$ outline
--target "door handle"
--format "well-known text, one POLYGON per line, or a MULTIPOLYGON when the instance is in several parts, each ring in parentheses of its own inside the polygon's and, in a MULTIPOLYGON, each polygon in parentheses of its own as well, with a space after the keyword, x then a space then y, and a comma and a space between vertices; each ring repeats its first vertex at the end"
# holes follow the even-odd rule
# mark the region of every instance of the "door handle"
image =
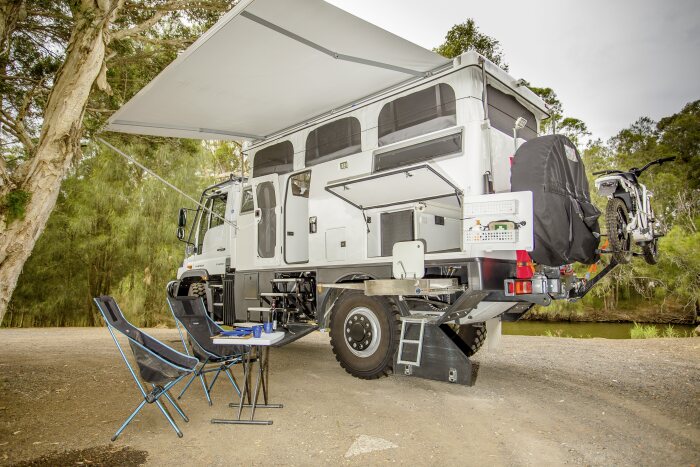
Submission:
POLYGON ((254 210, 254 216, 255 218, 258 223, 261 221, 262 213, 260 208, 258 208, 254 210))
POLYGON ((312 234, 317 232, 317 217, 315 216, 311 217, 309 217, 309 233, 313 233, 312 234))
POLYGON ((218 252, 224 251, 227 249, 224 247, 220 248, 217 249, 218 252))

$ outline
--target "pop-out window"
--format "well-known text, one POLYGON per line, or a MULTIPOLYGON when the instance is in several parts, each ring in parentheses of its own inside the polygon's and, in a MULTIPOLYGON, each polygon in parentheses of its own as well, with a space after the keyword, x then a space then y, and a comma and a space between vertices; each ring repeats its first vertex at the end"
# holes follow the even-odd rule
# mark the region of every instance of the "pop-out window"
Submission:
POLYGON ((354 117, 347 117, 331 122, 311 131, 308 136, 306 142, 306 146, 305 163, 307 167, 326 162, 357 153, 361 151, 361 128, 359 120, 354 117))
POLYGON ((456 154, 462 152, 462 133, 460 132, 418 143, 407 147, 391 150, 387 152, 376 154, 374 157, 374 172, 405 166, 426 161, 440 157, 456 154))
POLYGON ((272 174, 284 174, 293 171, 293 164, 294 150, 291 141, 284 141, 260 150, 255 154, 253 164, 253 175, 256 177, 272 174))
POLYGON ((436 85, 399 98, 384 105, 379 116, 378 126, 379 146, 382 146, 454 126, 456 125, 456 102, 454 90, 448 85, 444 83, 436 85))
POLYGON ((515 122, 520 116, 527 120, 526 126, 517 132, 518 138, 529 140, 537 137, 537 123, 534 114, 519 102, 518 102, 514 96, 507 94, 487 84, 487 95, 490 123, 492 127, 512 137, 515 122))

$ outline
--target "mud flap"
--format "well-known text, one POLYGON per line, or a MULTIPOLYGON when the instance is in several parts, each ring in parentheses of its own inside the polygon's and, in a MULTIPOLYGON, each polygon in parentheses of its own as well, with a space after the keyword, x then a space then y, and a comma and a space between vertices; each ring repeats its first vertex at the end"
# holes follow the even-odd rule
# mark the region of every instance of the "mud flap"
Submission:
MULTIPOLYGON (((403 376, 408 376, 439 381, 454 383, 467 386, 471 386, 475 383, 478 365, 471 362, 459 345, 465 345, 453 330, 447 325, 438 326, 433 324, 425 324, 420 366, 401 364, 394 360, 394 375, 403 376)), ((402 359, 415 361, 418 349, 416 345, 405 345, 402 359)), ((418 339, 419 325, 413 325, 406 333, 408 339, 418 339)))

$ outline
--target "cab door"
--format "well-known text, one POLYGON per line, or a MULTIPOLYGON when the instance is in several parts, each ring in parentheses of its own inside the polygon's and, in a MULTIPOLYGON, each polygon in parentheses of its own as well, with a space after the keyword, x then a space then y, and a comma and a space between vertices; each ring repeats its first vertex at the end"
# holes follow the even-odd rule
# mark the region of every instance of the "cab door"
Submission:
POLYGON ((254 217, 255 221, 254 234, 256 252, 255 265, 260 266, 270 266, 279 264, 281 255, 279 189, 278 175, 272 174, 267 176, 256 178, 252 183, 254 198, 254 217))
POLYGON ((229 220, 228 197, 225 192, 207 199, 205 205, 207 209, 201 212, 197 238, 198 247, 194 267, 208 270, 208 274, 224 274, 226 261, 230 253, 230 225, 223 220, 229 220))

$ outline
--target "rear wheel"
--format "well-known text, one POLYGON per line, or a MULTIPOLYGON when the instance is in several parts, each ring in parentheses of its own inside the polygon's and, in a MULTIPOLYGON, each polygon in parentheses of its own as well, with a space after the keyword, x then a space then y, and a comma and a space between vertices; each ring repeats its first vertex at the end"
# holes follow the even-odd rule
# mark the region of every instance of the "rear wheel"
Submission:
POLYGON ((487 332, 485 324, 476 324, 472 325, 459 325, 456 333, 466 346, 466 355, 469 357, 473 356, 483 345, 486 339, 487 332))
POLYGON ((620 264, 625 264, 630 262, 632 257, 632 234, 627 230, 628 222, 628 211, 624 201, 618 198, 613 198, 608 201, 606 212, 606 223, 609 245, 612 251, 613 258, 620 264))
POLYGON ((399 313, 395 306, 385 297, 370 297, 357 293, 345 293, 337 302, 330 321, 331 346, 338 362, 349 374, 362 379, 374 379, 390 374, 392 370, 394 357, 398 346, 400 329, 399 313))

